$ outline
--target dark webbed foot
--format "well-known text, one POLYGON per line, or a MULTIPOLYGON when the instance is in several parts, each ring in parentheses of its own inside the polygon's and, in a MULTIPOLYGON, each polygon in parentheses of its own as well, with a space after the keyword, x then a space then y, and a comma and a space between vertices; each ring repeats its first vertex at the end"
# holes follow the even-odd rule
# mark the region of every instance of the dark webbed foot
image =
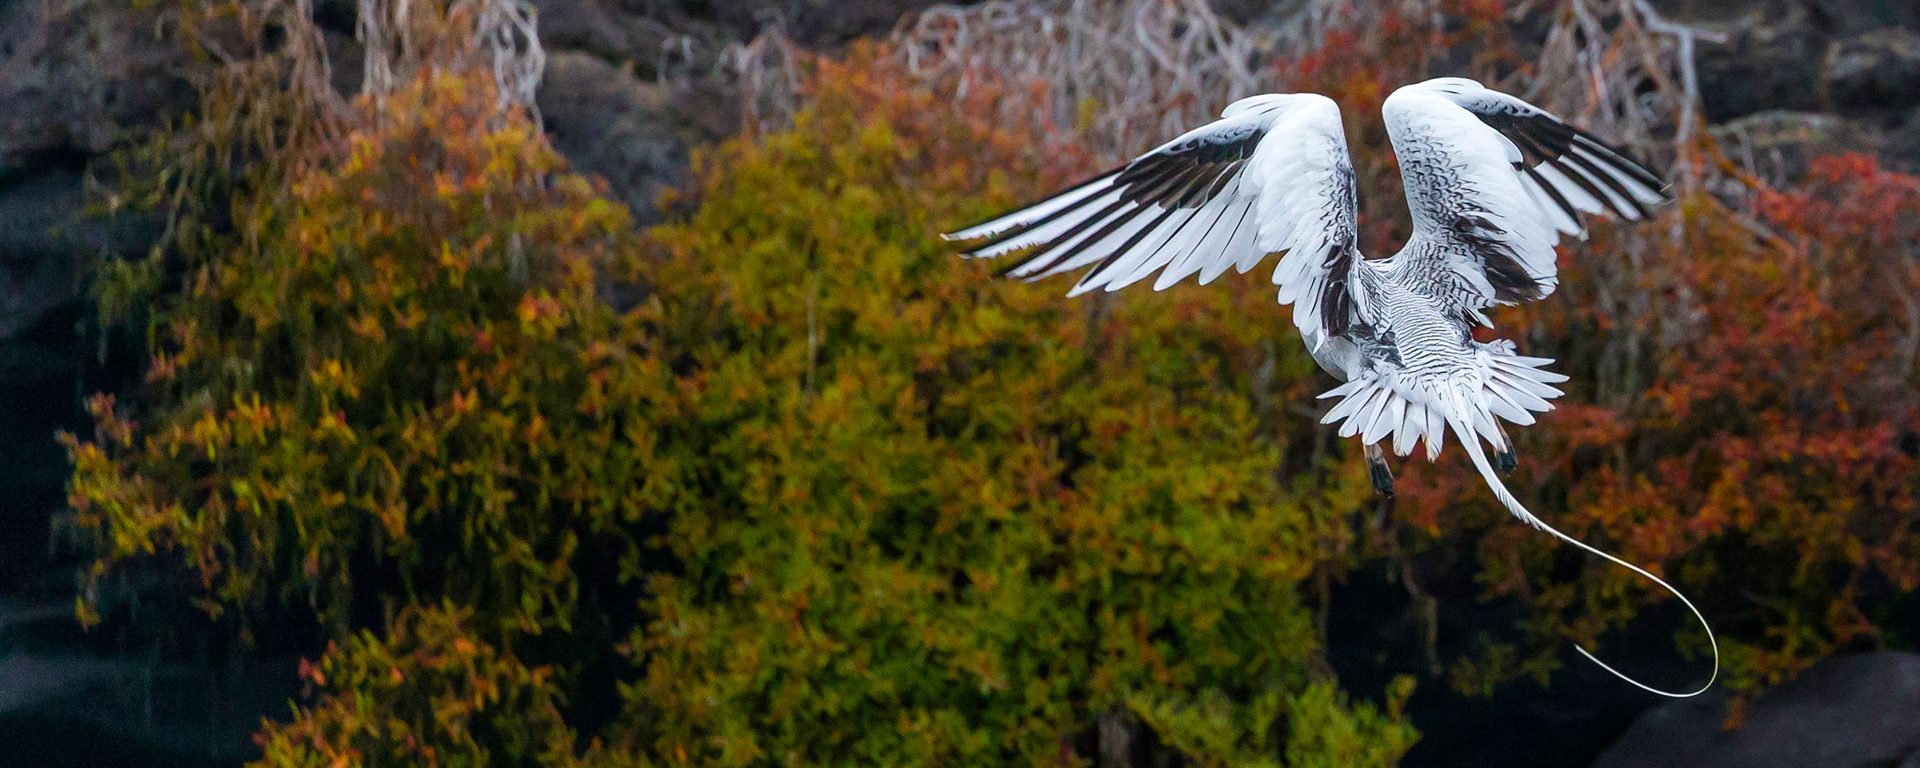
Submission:
POLYGON ((1495 457, 1497 469, 1503 474, 1510 474, 1517 466, 1517 458, 1513 449, 1513 443, 1506 433, 1503 427, 1496 418, 1494 423, 1498 432, 1501 443, 1506 446, 1505 450, 1497 451, 1495 457))
POLYGON ((1366 446, 1366 457, 1368 462, 1371 479, 1376 492, 1384 497, 1391 498, 1394 494, 1394 479, 1391 471, 1386 462, 1384 451, 1376 444, 1366 446))
POLYGON ((1372 482, 1375 489, 1381 496, 1390 497, 1394 496, 1394 478, 1388 467, 1383 463, 1370 463, 1369 465, 1372 482))

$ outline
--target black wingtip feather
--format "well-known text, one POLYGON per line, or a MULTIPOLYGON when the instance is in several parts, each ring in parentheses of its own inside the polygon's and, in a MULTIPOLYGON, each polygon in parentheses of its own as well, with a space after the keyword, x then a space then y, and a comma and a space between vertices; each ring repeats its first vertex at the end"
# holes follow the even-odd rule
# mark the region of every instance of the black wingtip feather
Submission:
MULTIPOLYGON (((955 237, 953 233, 964 232, 981 226, 1014 213, 1041 205, 1050 200, 1080 191, 1092 185, 1106 180, 1122 172, 1127 166, 1123 165, 1077 183, 1068 188, 1016 207, 1011 208, 986 218, 942 234, 941 237, 950 241, 964 239, 955 237)), ((1025 225, 1016 225, 1003 232, 982 236, 993 238, 1003 238, 1009 234, 1026 230, 1058 215, 1058 211, 1045 219, 1025 225)), ((1084 204, 1084 200, 1067 207, 1071 209, 1084 204)), ((1098 197, 1090 195, 1088 200, 1098 197)))
POLYGON ((1570 151, 1563 159, 1583 170, 1597 183, 1603 186, 1618 199, 1603 199, 1608 205, 1624 218, 1635 219, 1651 218, 1651 213, 1623 183, 1598 165, 1585 153, 1578 151, 1570 151), (1622 200, 1633 209, 1632 213, 1620 208, 1618 203, 1622 200))
MULTIPOLYGON (((1506 111, 1475 111, 1474 114, 1483 122, 1509 138, 1521 152, 1524 163, 1531 167, 1551 165, 1612 213, 1624 217, 1650 218, 1651 213, 1643 202, 1626 187, 1615 174, 1647 187, 1662 197, 1663 203, 1672 199, 1665 181, 1622 149, 1543 112, 1522 114, 1506 111), (1624 200, 1627 208, 1617 205, 1624 200)), ((1541 187, 1558 196, 1553 186, 1542 181, 1541 187)), ((1565 210, 1564 198, 1554 202, 1565 210)))
POLYGON ((1480 215, 1467 214, 1459 217, 1453 224, 1454 233, 1481 257, 1484 274, 1498 301, 1512 303, 1543 298, 1547 294, 1546 284, 1529 273, 1508 244, 1499 237, 1504 231, 1480 215))
POLYGON ((1576 140, 1588 145, 1593 149, 1600 150, 1597 154, 1612 161, 1616 165, 1650 188, 1664 192, 1668 183, 1642 162, 1620 147, 1597 137, 1575 126, 1568 126, 1576 140))

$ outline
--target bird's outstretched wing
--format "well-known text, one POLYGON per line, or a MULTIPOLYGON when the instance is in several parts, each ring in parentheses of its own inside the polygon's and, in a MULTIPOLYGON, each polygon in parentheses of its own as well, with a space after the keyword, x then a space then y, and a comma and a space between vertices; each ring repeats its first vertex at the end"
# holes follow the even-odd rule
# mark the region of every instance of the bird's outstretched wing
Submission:
POLYGON ((1581 215, 1609 213, 1631 221, 1648 217, 1650 208, 1668 201, 1663 180, 1614 147, 1524 101, 1463 78, 1440 78, 1400 88, 1383 103, 1383 115, 1401 167, 1415 234, 1395 266, 1434 282, 1432 293, 1470 310, 1543 298, 1558 286, 1554 246, 1562 234, 1585 236, 1581 215))
POLYGON ((1364 315, 1352 276, 1361 260, 1355 248, 1356 217, 1353 173, 1337 105, 1317 94, 1271 94, 1242 99, 1225 108, 1220 119, 1189 132, 1117 168, 1049 198, 947 235, 948 240, 988 239, 965 252, 969 257, 992 257, 1038 248, 1006 273, 1030 281, 1090 266, 1069 295, 1122 288, 1158 271, 1157 291, 1197 273, 1205 285, 1232 267, 1248 272, 1269 253, 1286 251, 1274 275, 1281 303, 1295 303, 1294 320, 1311 347, 1364 315))

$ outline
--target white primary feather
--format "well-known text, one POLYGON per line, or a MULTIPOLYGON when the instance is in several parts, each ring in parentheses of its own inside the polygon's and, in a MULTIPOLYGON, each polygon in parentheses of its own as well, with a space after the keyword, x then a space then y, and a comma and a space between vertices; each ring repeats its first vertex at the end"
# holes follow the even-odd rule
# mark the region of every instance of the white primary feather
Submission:
POLYGON ((947 235, 948 239, 996 238, 968 252, 973 257, 994 257, 1038 247, 1027 259, 1007 274, 1033 280, 1093 266, 1069 295, 1101 289, 1115 291, 1159 273, 1152 287, 1159 291, 1193 275, 1204 285, 1232 270, 1249 271, 1269 253, 1285 252, 1273 275, 1281 302, 1295 305, 1294 320, 1306 340, 1324 339, 1322 299, 1345 295, 1351 303, 1332 312, 1351 314, 1365 303, 1350 278, 1362 261, 1354 243, 1357 226, 1351 164, 1337 105, 1318 94, 1268 94, 1238 100, 1224 109, 1220 119, 1181 135, 1125 165, 1056 196, 947 235))

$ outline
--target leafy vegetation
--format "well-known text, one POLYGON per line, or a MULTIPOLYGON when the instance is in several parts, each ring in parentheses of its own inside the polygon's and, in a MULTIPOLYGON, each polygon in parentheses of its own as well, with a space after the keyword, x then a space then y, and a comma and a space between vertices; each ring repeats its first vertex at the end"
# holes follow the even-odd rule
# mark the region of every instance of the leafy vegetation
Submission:
POLYGON ((178 563, 210 613, 247 625, 307 613, 338 643, 306 673, 314 698, 262 734, 268 764, 688 763, 693 764, 1084 762, 1103 750, 1102 729, 1145 723, 1142 753, 1171 752, 1203 764, 1389 764, 1412 743, 1398 683, 1383 705, 1348 700, 1317 665, 1316 625, 1302 586, 1346 532, 1366 484, 1326 459, 1298 459, 1318 441, 1285 431, 1286 404, 1308 396, 1310 361, 1261 332, 1286 320, 1258 286, 1095 307, 1060 303, 1049 289, 1007 287, 930 236, 940 221, 1008 203, 1005 194, 978 195, 985 168, 1038 175, 1023 135, 936 119, 931 96, 906 94, 852 66, 821 78, 820 103, 790 132, 729 143, 706 161, 697 214, 656 232, 644 258, 621 210, 563 167, 523 116, 499 112, 489 77, 428 74, 347 117, 340 141, 314 141, 283 186, 253 189, 247 230, 186 245, 193 274, 153 319, 162 331, 137 420, 112 398, 97 398, 98 438, 73 442, 75 525, 95 536, 95 583, 178 563), (629 313, 616 312, 600 288, 646 294, 629 313))
POLYGON ((668 712, 700 729, 657 733, 677 744, 713 744, 703 762, 758 757, 788 764, 851 751, 869 762, 1048 762, 1063 754, 1078 729, 1102 717, 1141 717, 1164 741, 1203 761, 1253 763, 1285 743, 1297 750, 1384 763, 1409 743, 1404 729, 1326 694, 1304 695, 1316 640, 1300 589, 1364 495, 1364 483, 1319 466, 1297 476, 1276 471, 1290 452, 1310 452, 1313 435, 1289 436, 1284 405, 1311 385, 1309 360, 1263 333, 1286 322, 1259 286, 1089 307, 1060 302, 1054 289, 994 283, 988 265, 961 262, 931 236, 947 220, 1009 203, 1007 198, 974 199, 985 168, 1020 168, 1026 137, 945 120, 930 94, 902 92, 856 64, 823 72, 816 104, 791 132, 730 144, 708 161, 698 214, 656 234, 665 252, 649 281, 663 288, 645 315, 656 318, 697 386, 682 386, 702 428, 678 437, 706 461, 665 538, 687 573, 652 580, 657 625, 632 639, 649 663, 645 685, 629 690, 630 707, 668 712), (1341 721, 1350 739, 1264 736, 1276 716, 1311 706, 1291 716, 1341 721), (786 754, 760 745, 772 734, 794 739, 786 754))
MULTIPOLYGON (((145 387, 92 400, 96 435, 71 439, 73 524, 96 558, 80 603, 84 621, 125 621, 134 595, 188 593, 220 628, 246 640, 257 627, 310 622, 327 649, 302 670, 309 694, 260 734, 264 765, 1092 764, 1173 759, 1200 765, 1388 765, 1413 744, 1404 676, 1381 691, 1343 691, 1322 660, 1325 583, 1355 568, 1474 549, 1488 597, 1526 598, 1532 619, 1453 662, 1461 689, 1554 669, 1569 637, 1588 640, 1635 617, 1653 596, 1602 565, 1568 578, 1571 561, 1516 525, 1458 467, 1405 465, 1400 503, 1382 531, 1354 525, 1373 505, 1359 462, 1312 422, 1321 379, 1263 279, 1063 301, 1060 286, 997 281, 991 265, 958 260, 932 234, 1088 172, 1095 163, 1075 134, 988 118, 1048 99, 1047 85, 973 77, 965 90, 921 88, 890 51, 857 45, 840 60, 819 60, 791 128, 740 137, 704 154, 690 217, 640 234, 595 183, 570 173, 526 114, 503 104, 492 74, 446 60, 337 112, 278 84, 312 52, 294 47, 208 83, 204 114, 144 159, 172 181, 173 238, 149 261, 109 266, 100 278, 103 311, 151 327, 145 387)), ((1889 270, 1884 253, 1915 248, 1920 183, 1856 157, 1823 161, 1804 189, 1750 189, 1754 213, 1698 191, 1639 231, 1598 227, 1553 301, 1502 315, 1503 332, 1560 355, 1574 382, 1565 406, 1522 437, 1528 503, 1573 533, 1662 567, 1720 623, 1737 687, 1765 685, 1849 644, 1906 642, 1877 628, 1915 587, 1915 270, 1889 270)), ((1390 82, 1418 77, 1423 61, 1371 68, 1331 48, 1380 49, 1433 32, 1399 21, 1276 64, 1278 77, 1338 97, 1362 134, 1390 82)), ((1363 198, 1383 212, 1399 192, 1386 160, 1362 156, 1363 198)), ((1449 38, 1498 52, 1500 28, 1482 8, 1449 38)), ((1368 223, 1372 241, 1396 236, 1384 219, 1368 223)))

